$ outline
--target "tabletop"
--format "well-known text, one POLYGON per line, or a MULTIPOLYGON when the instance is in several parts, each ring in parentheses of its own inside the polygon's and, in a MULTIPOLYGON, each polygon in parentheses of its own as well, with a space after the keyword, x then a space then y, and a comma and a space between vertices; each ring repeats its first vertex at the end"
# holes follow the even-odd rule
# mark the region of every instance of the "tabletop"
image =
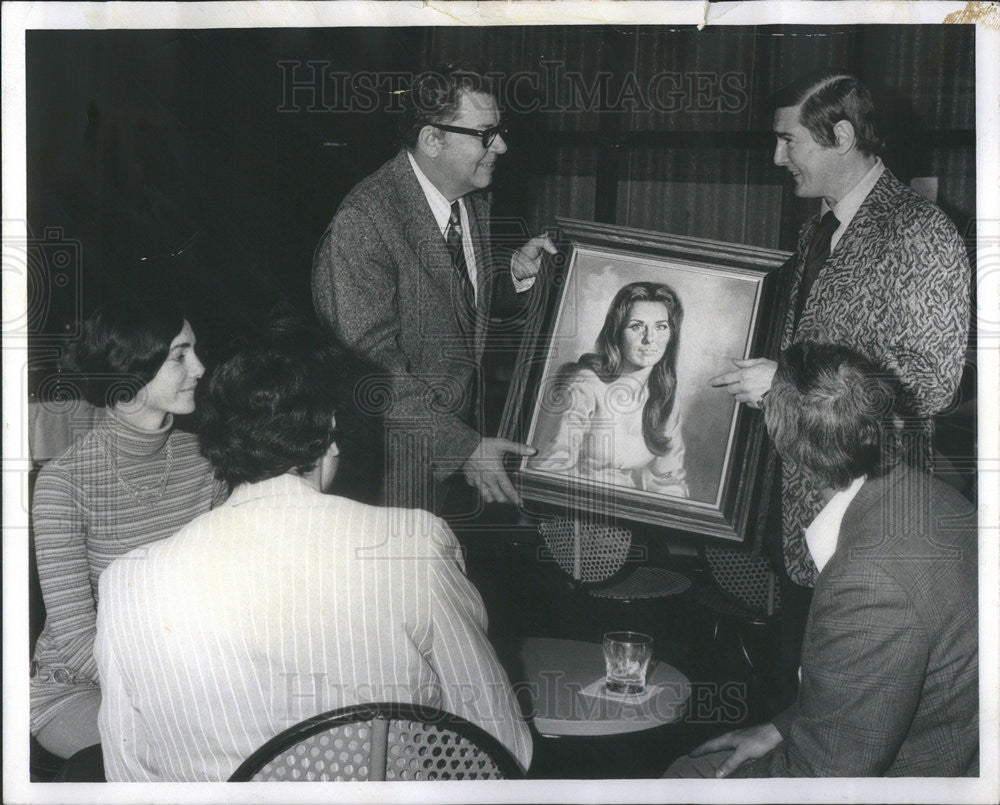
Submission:
POLYGON ((518 695, 523 707, 528 706, 537 731, 544 736, 595 736, 637 732, 677 721, 685 714, 690 693, 690 682, 681 672, 662 661, 653 660, 647 679, 647 693, 636 695, 611 694, 604 690, 605 667, 602 644, 571 640, 544 638, 527 638, 522 642, 519 654, 525 680, 514 688, 529 693, 518 695))

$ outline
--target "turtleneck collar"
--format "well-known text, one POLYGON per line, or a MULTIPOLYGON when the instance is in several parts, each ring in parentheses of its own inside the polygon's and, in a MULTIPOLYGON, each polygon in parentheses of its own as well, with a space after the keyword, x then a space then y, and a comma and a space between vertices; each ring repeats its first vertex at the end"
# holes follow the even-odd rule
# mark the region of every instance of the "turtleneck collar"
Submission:
POLYGON ((97 428, 117 453, 128 458, 142 459, 162 451, 173 427, 173 414, 168 414, 162 427, 154 430, 139 428, 122 417, 110 406, 105 409, 105 417, 97 428))

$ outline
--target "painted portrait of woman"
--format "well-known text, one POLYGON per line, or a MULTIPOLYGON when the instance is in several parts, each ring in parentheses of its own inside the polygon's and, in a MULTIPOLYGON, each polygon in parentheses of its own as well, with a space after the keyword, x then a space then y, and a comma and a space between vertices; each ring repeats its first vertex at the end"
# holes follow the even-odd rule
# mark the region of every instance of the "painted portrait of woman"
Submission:
POLYGON ((681 300, 670 285, 651 282, 632 282, 619 289, 609 306, 592 352, 581 355, 577 361, 562 365, 549 382, 542 405, 549 417, 558 417, 554 435, 539 447, 539 454, 528 462, 529 468, 569 475, 606 484, 685 498, 689 495, 684 464, 685 452, 677 394, 677 360, 683 317, 681 300))

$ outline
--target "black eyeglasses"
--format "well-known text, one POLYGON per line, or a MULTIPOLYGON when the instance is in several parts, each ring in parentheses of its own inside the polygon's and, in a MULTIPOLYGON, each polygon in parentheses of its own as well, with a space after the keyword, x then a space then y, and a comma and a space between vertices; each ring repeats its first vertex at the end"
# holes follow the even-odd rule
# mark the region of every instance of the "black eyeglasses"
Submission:
POLYGON ((498 135, 504 138, 508 136, 508 126, 506 122, 502 122, 498 124, 485 129, 475 129, 439 124, 431 124, 436 127, 446 131, 480 137, 483 149, 488 149, 495 140, 498 135))

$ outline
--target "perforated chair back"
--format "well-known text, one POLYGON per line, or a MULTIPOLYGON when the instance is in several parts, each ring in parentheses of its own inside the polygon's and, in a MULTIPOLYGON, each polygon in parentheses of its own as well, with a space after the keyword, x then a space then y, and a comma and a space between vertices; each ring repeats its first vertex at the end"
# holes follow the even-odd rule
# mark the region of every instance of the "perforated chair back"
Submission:
POLYGON ((593 523, 579 523, 567 518, 551 518, 540 523, 539 530, 549 551, 561 569, 578 581, 585 583, 598 583, 610 578, 620 570, 629 554, 632 538, 631 531, 623 528, 613 528, 593 523), (579 528, 579 549, 575 546, 579 528), (577 554, 580 562, 577 568, 577 554))
POLYGON ((658 567, 640 567, 619 582, 611 586, 591 590, 590 595, 595 597, 630 601, 666 597, 680 594, 691 588, 691 581, 681 573, 658 567))
POLYGON ((260 781, 367 781, 516 779, 523 776, 514 759, 505 747, 491 735, 465 719, 435 708, 396 703, 378 703, 350 706, 314 716, 280 733, 247 758, 230 778, 231 782, 260 781))
POLYGON ((760 554, 707 545, 703 547, 703 554, 713 578, 720 588, 742 606, 759 615, 771 615, 780 608, 780 592, 774 574, 766 558, 760 554))

